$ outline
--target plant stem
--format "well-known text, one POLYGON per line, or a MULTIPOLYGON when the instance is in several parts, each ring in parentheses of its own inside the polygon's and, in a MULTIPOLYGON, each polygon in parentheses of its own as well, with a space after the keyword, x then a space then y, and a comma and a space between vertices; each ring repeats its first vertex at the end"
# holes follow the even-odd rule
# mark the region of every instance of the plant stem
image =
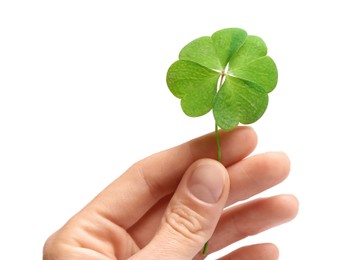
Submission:
MULTIPOLYGON (((216 122, 215 123, 215 133, 217 149, 217 159, 220 163, 222 162, 221 145, 219 132, 219 128, 216 122)), ((223 73, 222 71, 219 82, 218 89, 220 89, 223 84, 225 76, 226 76, 226 72, 225 70, 223 73)), ((208 248, 209 241, 207 241, 204 246, 203 248, 202 255, 205 256, 208 248)), ((224 69, 226 70, 228 68, 224 69)))
POLYGON ((215 133, 216 137, 217 151, 217 160, 220 162, 222 162, 221 147, 220 137, 218 129, 218 126, 215 122, 215 133))
POLYGON ((206 254, 207 248, 208 250, 208 245, 209 241, 207 241, 204 246, 203 248, 202 255, 205 256, 206 254))
MULTIPOLYGON (((217 159, 220 163, 222 162, 221 147, 220 137, 219 132, 219 128, 217 123, 215 121, 215 132, 217 148, 217 159)), ((218 88, 218 91, 221 88, 224 82, 224 80, 226 76, 226 73, 227 67, 224 72, 221 73, 220 80, 218 88)))
MULTIPOLYGON (((215 134, 216 138, 217 152, 217 160, 220 162, 222 162, 221 147, 220 137, 218 129, 218 125, 216 123, 215 125, 215 134)), ((202 252, 203 256, 205 256, 208 248, 208 245, 209 241, 207 241, 204 246, 202 252)))

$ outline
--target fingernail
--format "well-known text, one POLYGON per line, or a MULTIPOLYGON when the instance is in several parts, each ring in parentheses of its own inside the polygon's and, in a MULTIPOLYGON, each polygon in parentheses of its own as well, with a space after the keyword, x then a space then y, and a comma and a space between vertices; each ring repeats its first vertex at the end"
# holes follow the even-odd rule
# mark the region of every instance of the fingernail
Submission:
POLYGON ((195 197, 204 202, 209 203, 216 203, 219 199, 223 191, 224 183, 224 179, 223 170, 216 165, 210 164, 202 164, 197 167, 192 174, 189 180, 188 185, 190 191, 195 197))

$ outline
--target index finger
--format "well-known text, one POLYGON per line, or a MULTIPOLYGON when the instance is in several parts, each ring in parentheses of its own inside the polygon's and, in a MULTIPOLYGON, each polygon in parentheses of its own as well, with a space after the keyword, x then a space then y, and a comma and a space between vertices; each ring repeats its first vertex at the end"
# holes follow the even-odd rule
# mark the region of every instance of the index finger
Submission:
MULTIPOLYGON (((195 161, 201 158, 211 158, 216 159, 217 155, 217 148, 214 132, 195 139, 178 146, 153 155, 135 164, 111 184, 102 192, 88 205, 87 209, 91 209, 116 224, 126 229, 133 225, 136 222, 158 201, 165 196, 175 191, 176 188, 187 168, 195 161)), ((222 163, 227 167, 244 158, 254 150, 257 142, 257 138, 253 129, 249 127, 239 127, 234 130, 229 132, 220 131, 222 158, 222 163)))

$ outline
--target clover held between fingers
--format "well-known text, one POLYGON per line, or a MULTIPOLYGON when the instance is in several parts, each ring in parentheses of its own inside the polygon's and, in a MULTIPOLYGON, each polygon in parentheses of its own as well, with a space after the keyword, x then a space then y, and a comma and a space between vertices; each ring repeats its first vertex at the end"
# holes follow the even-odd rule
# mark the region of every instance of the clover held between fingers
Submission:
MULTIPOLYGON (((198 38, 189 43, 180 51, 179 60, 173 63, 168 70, 166 79, 168 87, 172 94, 181 100, 181 106, 184 113, 192 118, 204 115, 212 110, 214 115, 217 150, 217 160, 222 162, 222 155, 219 128, 226 130, 232 130, 240 124, 251 124, 258 120, 264 113, 268 104, 268 94, 276 88, 278 76, 277 68, 273 60, 267 54, 267 46, 260 37, 249 35, 244 30, 237 28, 226 28, 218 31, 211 35, 198 38)), ((207 243, 203 251, 204 255, 207 247, 207 243)))

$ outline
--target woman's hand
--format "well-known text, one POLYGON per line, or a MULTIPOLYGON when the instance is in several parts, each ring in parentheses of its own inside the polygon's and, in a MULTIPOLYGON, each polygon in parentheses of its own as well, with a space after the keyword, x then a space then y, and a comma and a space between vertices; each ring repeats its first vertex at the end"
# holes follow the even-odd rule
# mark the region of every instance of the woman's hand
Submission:
MULTIPOLYGON (((173 148, 151 156, 133 165, 47 240, 44 249, 44 260, 82 259, 87 260, 134 259, 203 259, 201 251, 205 243, 209 240, 208 253, 217 251, 248 236, 253 235, 293 219, 297 215, 298 203, 293 195, 281 195, 253 200, 225 209, 239 201, 245 200, 283 181, 289 173, 289 159, 284 153, 265 153, 246 158, 255 148, 257 141, 255 132, 249 127, 239 127, 230 132, 220 132, 222 144, 222 164, 214 160, 216 153, 215 135, 210 134, 173 148)), ((271 244, 260 244, 240 248, 222 259, 270 260, 279 258, 277 247, 271 244)))

